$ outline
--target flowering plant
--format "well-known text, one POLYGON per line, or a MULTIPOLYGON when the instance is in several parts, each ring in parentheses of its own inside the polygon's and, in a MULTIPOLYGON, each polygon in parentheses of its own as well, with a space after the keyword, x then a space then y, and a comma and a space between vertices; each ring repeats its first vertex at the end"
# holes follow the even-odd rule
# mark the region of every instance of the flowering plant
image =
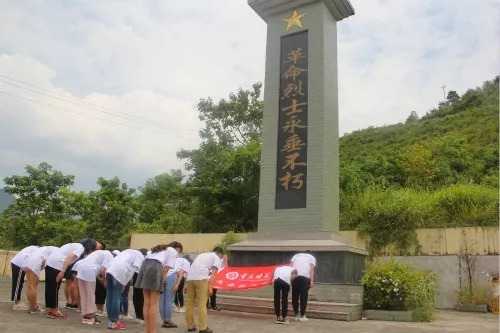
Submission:
POLYGON ((373 309, 399 311, 413 310, 415 321, 429 321, 433 320, 434 304, 434 299, 437 289, 437 275, 427 270, 419 270, 414 268, 408 264, 392 261, 387 262, 378 262, 369 264, 361 281, 364 287, 363 306, 366 309, 373 309))

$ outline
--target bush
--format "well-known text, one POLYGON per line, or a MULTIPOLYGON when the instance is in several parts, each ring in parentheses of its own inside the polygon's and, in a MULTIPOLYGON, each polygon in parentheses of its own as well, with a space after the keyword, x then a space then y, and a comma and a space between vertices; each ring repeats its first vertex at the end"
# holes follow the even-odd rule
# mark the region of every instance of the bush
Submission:
POLYGON ((350 214, 344 214, 345 217, 352 220, 349 224, 356 227, 360 234, 365 236, 369 236, 370 240, 368 248, 370 255, 378 255, 382 253, 386 245, 394 244, 396 249, 396 253, 402 255, 407 255, 410 247, 418 245, 417 235, 415 230, 423 225, 426 220, 432 218, 426 192, 421 193, 415 190, 404 189, 398 190, 378 190, 374 189, 366 192, 358 196, 357 200, 352 205, 350 214))
POLYGON ((477 226, 498 225, 498 216, 499 212, 498 207, 499 202, 498 193, 498 189, 480 185, 454 185, 440 190, 435 193, 435 209, 437 214, 441 216, 443 226, 477 226))
POLYGON ((243 239, 238 235, 232 231, 229 231, 223 238, 221 241, 221 243, 216 244, 216 246, 222 248, 225 254, 228 250, 228 246, 235 243, 241 242, 243 239))
POLYGON ((364 288, 363 303, 363 308, 366 309, 400 311, 413 311, 414 321, 430 322, 434 320, 434 300, 437 290, 437 282, 438 278, 436 274, 427 270, 418 270, 405 263, 401 263, 393 261, 387 262, 378 262, 369 264, 361 281, 364 288))
POLYGON ((388 189, 372 188, 356 195, 342 196, 340 202, 341 225, 344 230, 355 228, 364 236, 368 236, 370 240, 368 250, 371 256, 384 254, 386 245, 394 245, 396 255, 406 255, 411 253, 411 249, 418 245, 416 229, 421 228, 493 226, 498 226, 499 206, 498 189, 482 185, 463 184, 446 187, 436 191, 432 191, 409 189, 388 189))
POLYGON ((481 285, 476 283, 471 286, 462 287, 458 292, 457 297, 458 304, 467 305, 480 305, 487 304, 491 297, 491 290, 489 287, 481 285))

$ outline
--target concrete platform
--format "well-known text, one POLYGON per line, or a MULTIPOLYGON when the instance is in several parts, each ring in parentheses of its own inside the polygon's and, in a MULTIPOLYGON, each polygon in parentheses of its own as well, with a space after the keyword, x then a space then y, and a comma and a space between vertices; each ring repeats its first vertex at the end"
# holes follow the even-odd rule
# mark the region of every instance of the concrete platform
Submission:
MULTIPOLYGON (((352 321, 361 319, 361 311, 362 309, 360 304, 337 303, 327 302, 320 302, 312 301, 308 303, 306 315, 310 318, 326 319, 348 321, 352 321)), ((231 311, 244 312, 274 315, 274 310, 273 299, 269 298, 245 297, 240 296, 218 295, 217 300, 217 306, 222 310, 227 310, 231 311)), ((288 311, 290 319, 293 316, 294 312, 290 301, 288 311)))

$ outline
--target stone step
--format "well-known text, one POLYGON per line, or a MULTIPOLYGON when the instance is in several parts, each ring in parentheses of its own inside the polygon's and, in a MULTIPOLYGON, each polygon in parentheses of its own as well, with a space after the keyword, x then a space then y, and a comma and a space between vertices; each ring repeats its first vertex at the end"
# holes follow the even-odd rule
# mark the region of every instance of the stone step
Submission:
MULTIPOLYGON (((327 319, 349 321, 357 320, 361 319, 361 304, 353 304, 326 302, 317 302, 313 301, 308 303, 307 310, 307 316, 311 318, 327 319)), ((274 315, 274 304, 273 299, 267 298, 243 297, 239 296, 217 295, 217 306, 222 310, 245 312, 265 314, 269 314, 274 315)), ((288 312, 293 317, 293 310, 291 306, 291 302, 289 302, 289 307, 288 312)))

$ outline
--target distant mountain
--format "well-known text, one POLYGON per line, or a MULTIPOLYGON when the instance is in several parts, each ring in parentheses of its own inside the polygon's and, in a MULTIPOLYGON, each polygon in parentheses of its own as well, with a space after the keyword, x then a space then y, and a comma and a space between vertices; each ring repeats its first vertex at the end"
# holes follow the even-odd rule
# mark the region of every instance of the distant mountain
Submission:
POLYGON ((14 200, 14 196, 10 195, 12 194, 7 193, 2 189, 0 189, 0 213, 2 213, 14 200))

